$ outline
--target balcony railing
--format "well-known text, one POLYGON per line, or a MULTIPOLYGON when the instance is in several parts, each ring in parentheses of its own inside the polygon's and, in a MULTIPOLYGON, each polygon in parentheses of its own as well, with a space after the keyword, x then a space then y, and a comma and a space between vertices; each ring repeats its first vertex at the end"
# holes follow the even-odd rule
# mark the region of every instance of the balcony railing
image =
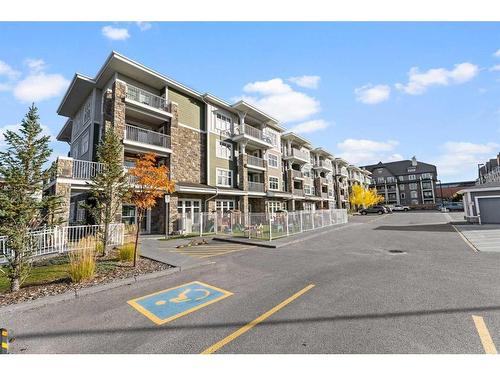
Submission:
POLYGON ((321 198, 327 199, 328 197, 328 192, 321 192, 321 198))
POLYGON ((90 180, 103 170, 103 166, 101 163, 89 161, 81 160, 73 160, 72 175, 73 179, 90 180))
POLYGON ((248 181, 248 190, 250 191, 259 192, 263 192, 265 191, 264 187, 264 183, 258 182, 248 181))
POLYGON ((320 160, 314 163, 315 168, 316 167, 320 167, 325 168, 331 170, 333 169, 332 163, 330 161, 326 160, 320 160))
POLYGON ((300 171, 292 169, 291 171, 292 175, 292 178, 303 178, 303 173, 300 171))
POLYGON ((168 100, 164 98, 151 93, 147 91, 132 85, 127 84, 126 94, 126 98, 145 105, 161 110, 169 112, 169 106, 168 100))
POLYGON ((125 139, 137 142, 156 146, 166 148, 171 148, 171 137, 168 135, 141 128, 127 124, 126 129, 125 139))
POLYGON ((308 161, 310 160, 309 155, 309 153, 292 147, 290 151, 287 150, 286 152, 286 156, 292 156, 296 158, 300 159, 304 161, 308 161))
POLYGON ((269 137, 264 134, 261 130, 247 124, 243 124, 239 125, 235 125, 234 131, 234 135, 245 135, 258 139, 267 143, 271 145, 273 145, 273 140, 269 137))
POLYGON ((257 167, 264 168, 264 159, 255 156, 249 155, 247 157, 247 161, 248 165, 254 166, 257 167))

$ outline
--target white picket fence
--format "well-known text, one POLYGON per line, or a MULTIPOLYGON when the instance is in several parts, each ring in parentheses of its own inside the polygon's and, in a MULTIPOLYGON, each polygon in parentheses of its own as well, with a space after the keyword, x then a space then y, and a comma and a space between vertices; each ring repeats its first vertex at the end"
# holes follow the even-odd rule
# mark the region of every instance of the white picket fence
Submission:
POLYGON ((329 226, 348 223, 348 217, 347 210, 343 209, 331 209, 329 210, 302 211, 267 213, 218 212, 208 213, 203 212, 179 215, 177 217, 177 228, 179 232, 185 235, 197 235, 201 236, 218 234, 236 237, 254 238, 266 240, 271 240, 304 232, 315 230, 329 226))
MULTIPOLYGON (((33 247, 30 253, 34 257, 58 253, 64 253, 80 249, 86 246, 90 246, 92 242, 80 240, 90 237, 95 237, 104 229, 104 225, 81 225, 79 226, 58 226, 51 228, 36 230, 31 232, 33 247)), ((123 245, 124 236, 124 224, 119 223, 109 225, 109 232, 108 245, 113 246, 123 245)), ((6 262, 5 256, 11 256, 11 252, 7 247, 7 237, 0 235, 0 263, 6 262)))

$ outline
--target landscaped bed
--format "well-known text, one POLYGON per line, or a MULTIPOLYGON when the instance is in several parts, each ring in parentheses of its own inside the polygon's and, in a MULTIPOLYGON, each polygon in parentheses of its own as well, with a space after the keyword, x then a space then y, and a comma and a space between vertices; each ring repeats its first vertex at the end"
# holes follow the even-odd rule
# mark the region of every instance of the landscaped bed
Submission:
MULTIPOLYGON (((91 280, 78 283, 72 283, 68 272, 69 260, 67 255, 55 258, 47 259, 33 264, 32 272, 21 288, 18 292, 10 292, 10 284, 8 279, 4 273, 0 271, 0 306, 4 306, 21 302, 34 300, 46 296, 55 295, 88 287, 134 276, 156 272, 171 268, 170 265, 144 258, 139 258, 137 264, 136 268, 132 267, 132 262, 121 262, 118 257, 118 250, 111 250, 109 255, 105 257, 97 257, 95 275, 91 280)), ((3 267, 2 271, 7 271, 3 267)))

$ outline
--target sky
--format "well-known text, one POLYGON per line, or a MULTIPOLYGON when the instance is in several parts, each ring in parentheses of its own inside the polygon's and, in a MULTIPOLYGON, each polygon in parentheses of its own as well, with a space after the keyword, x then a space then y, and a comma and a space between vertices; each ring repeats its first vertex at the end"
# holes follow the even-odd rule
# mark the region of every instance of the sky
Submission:
POLYGON ((32 101, 38 106, 44 132, 52 136, 53 157, 67 154, 69 146, 54 139, 66 120, 55 112, 75 72, 94 77, 112 49, 201 92, 209 92, 228 101, 244 99, 276 117, 284 127, 301 134, 317 146, 323 147, 357 165, 363 165, 412 158, 437 165, 439 178, 444 182, 471 180, 477 178, 477 164, 494 157, 500 150, 500 23, 284 23, 197 23, 161 22, 0 23, 0 148, 5 148, 4 130, 17 128, 32 101))

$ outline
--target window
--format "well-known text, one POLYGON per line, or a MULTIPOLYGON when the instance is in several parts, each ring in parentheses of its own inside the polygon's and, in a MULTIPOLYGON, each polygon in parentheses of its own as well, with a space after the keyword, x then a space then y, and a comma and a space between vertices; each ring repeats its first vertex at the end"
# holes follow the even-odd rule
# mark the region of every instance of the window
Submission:
POLYGON ((426 182, 422 182, 422 189, 430 190, 432 189, 432 185, 431 182, 427 181, 426 182))
POLYGON ((217 185, 220 186, 232 187, 232 171, 230 170, 223 169, 217 168, 216 171, 217 181, 217 185))
POLYGON ((276 177, 269 176, 269 189, 272 190, 279 190, 279 179, 276 177))
POLYGON ((398 176, 399 181, 402 182, 404 181, 404 176, 398 176))
POLYGON ((231 130, 231 119, 228 117, 217 112, 216 117, 216 121, 215 128, 221 133, 226 134, 230 134, 231 130))
POLYGON ((408 167, 407 170, 407 172, 415 172, 416 171, 416 167, 408 167))
POLYGON ((303 202, 303 210, 306 211, 315 211, 315 204, 311 202, 303 202))
POLYGON ((417 184, 415 183, 410 183, 409 185, 409 189, 412 190, 417 190, 417 184))
POLYGON ((421 176, 422 179, 431 179, 433 178, 433 174, 431 173, 423 173, 421 176))
POLYGON ((411 191, 410 194, 411 194, 411 198, 418 198, 418 192, 416 191, 411 191))
POLYGON ((268 164, 269 166, 274 168, 278 168, 279 164, 278 163, 278 157, 277 155, 271 154, 269 152, 268 157, 268 164))
POLYGON ((387 177, 387 182, 391 183, 395 182, 395 178, 391 176, 389 177, 387 177))
POLYGON ((304 185, 304 194, 309 195, 311 194, 311 186, 309 185, 304 185))
POLYGON ((378 177, 377 180, 378 183, 384 183, 384 181, 385 181, 383 177, 378 177))
POLYGON ((423 193, 423 197, 426 198, 431 198, 431 199, 433 198, 433 194, 432 191, 426 191, 424 192, 423 193))
POLYGON ((401 199, 405 199, 406 198, 406 194, 404 193, 400 193, 400 197, 401 199))
POLYGON ((306 177, 311 177, 311 167, 307 166, 304 166, 302 172, 303 172, 303 176, 306 177))
POLYGON ((235 204, 236 203, 232 200, 216 200, 216 210, 219 211, 225 212, 227 211, 234 210, 235 204))
POLYGON ((85 221, 85 210, 84 206, 85 202, 84 200, 80 200, 82 201, 78 201, 76 215, 76 220, 77 222, 81 222, 85 221))
POLYGON ((228 160, 232 160, 233 156, 232 157, 233 151, 233 146, 231 143, 218 140, 216 146, 216 157, 228 160))
POLYGON ((267 201, 267 203, 268 211, 272 213, 278 211, 287 209, 286 208, 286 204, 285 202, 277 201, 267 201))
POLYGON ((412 174, 413 175, 408 175, 408 179, 411 180, 415 180, 416 178, 416 176, 412 174))
POLYGON ((135 224, 136 212, 136 207, 133 205, 123 205, 122 210, 122 223, 129 225, 131 225, 135 224))
POLYGON ((80 155, 82 155, 88 152, 89 148, 89 135, 88 131, 83 135, 81 143, 81 151, 80 155))

